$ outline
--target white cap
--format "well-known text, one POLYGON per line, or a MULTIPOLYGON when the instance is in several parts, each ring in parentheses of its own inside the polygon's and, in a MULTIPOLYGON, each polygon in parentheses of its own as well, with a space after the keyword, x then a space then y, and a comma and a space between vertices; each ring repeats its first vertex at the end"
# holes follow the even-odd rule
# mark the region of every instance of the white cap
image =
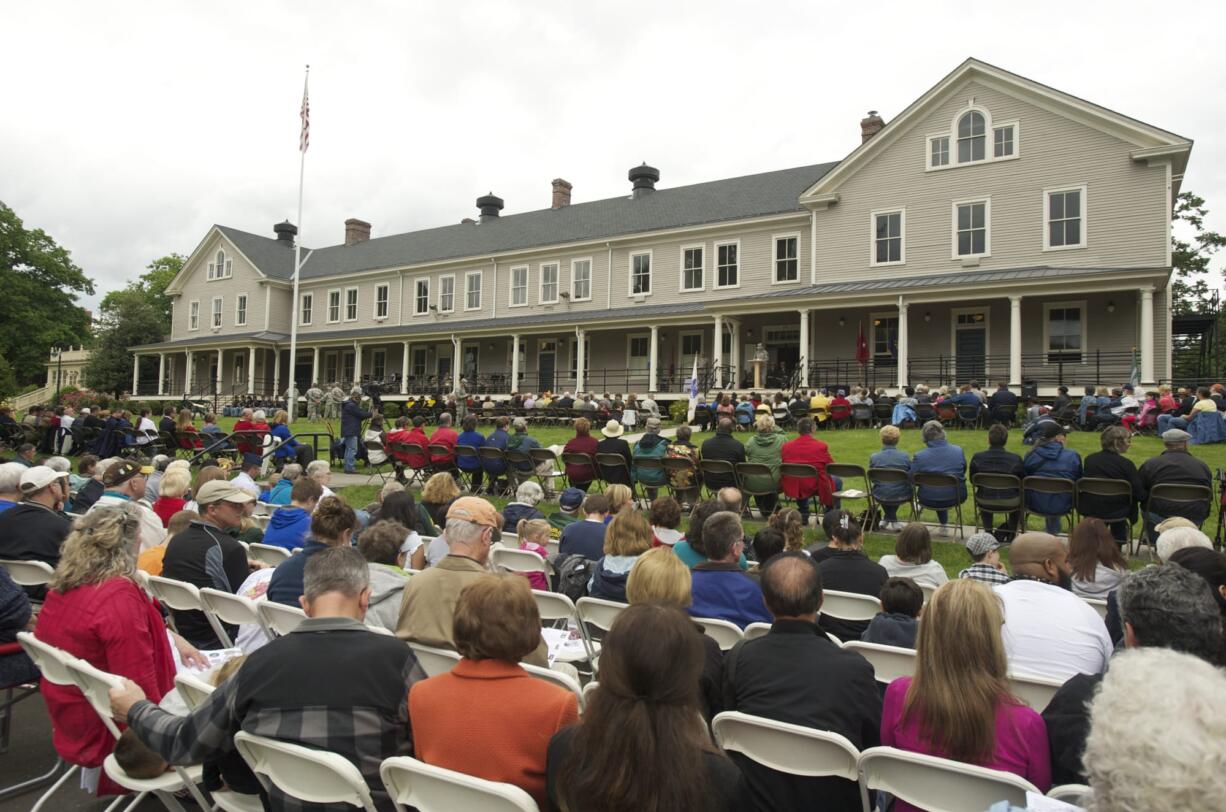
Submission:
POLYGON ((20 488, 23 494, 35 493, 50 485, 58 479, 67 479, 69 475, 67 472, 58 472, 47 466, 41 465, 31 467, 22 474, 20 481, 20 488))

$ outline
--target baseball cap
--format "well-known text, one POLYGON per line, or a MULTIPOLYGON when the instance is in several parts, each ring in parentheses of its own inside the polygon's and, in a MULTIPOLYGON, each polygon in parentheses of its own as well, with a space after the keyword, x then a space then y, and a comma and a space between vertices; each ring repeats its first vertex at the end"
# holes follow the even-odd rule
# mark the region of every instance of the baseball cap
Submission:
POLYGON ((471 497, 462 497, 454 501, 449 508, 446 517, 448 519, 457 518, 476 524, 493 528, 495 532, 494 540, 499 540, 502 524, 502 518, 493 505, 483 499, 469 496, 471 497))
POLYGON ((226 501, 239 504, 243 504, 254 501, 254 497, 247 491, 235 486, 228 481, 222 480, 215 480, 207 483, 201 487, 200 492, 196 495, 195 500, 201 506, 221 501, 226 501))
POLYGON ((142 466, 131 460, 122 459, 107 468, 102 480, 105 487, 114 487, 122 484, 143 472, 142 466))
POLYGON ((69 475, 67 472, 57 472, 47 466, 32 466, 22 473, 20 480, 20 490, 26 494, 37 492, 48 486, 58 479, 67 479, 69 475))
POLYGON ((1184 443, 1191 439, 1191 435, 1186 431, 1176 428, 1172 428, 1162 433, 1161 437, 1164 443, 1184 443))
POLYGON ((581 505, 585 497, 584 492, 576 487, 567 487, 561 494, 559 498, 559 505, 565 511, 572 512, 578 509, 581 505))
POLYGON ((985 532, 977 532, 969 537, 966 541, 966 549, 972 555, 978 557, 993 551, 999 549, 1001 545, 991 533, 985 532))

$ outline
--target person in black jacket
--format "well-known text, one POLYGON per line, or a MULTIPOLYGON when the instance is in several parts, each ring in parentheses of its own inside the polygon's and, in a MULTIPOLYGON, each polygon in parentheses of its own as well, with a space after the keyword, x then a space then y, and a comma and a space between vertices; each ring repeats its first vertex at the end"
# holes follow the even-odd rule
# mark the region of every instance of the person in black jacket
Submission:
POLYGON ((23 500, 0 514, 0 559, 43 561, 53 567, 59 563, 61 545, 72 528, 72 520, 61 510, 68 497, 68 474, 54 471, 46 466, 33 466, 22 474, 19 485, 23 500))
POLYGON ((1112 426, 1103 431, 1100 438, 1102 450, 1087 456, 1083 463, 1083 477, 1110 479, 1129 483, 1132 490, 1132 499, 1085 495, 1079 498, 1078 511, 1084 516, 1099 518, 1108 523, 1114 538, 1122 544, 1128 541, 1132 524, 1137 521, 1137 506, 1144 503, 1147 497, 1147 490, 1134 463, 1125 456, 1131 444, 1131 433, 1124 426, 1112 426))
MULTIPOLYGON (((1008 438, 1008 429, 1002 424, 993 424, 988 431, 989 449, 975 453, 970 460, 969 471, 973 483, 975 475, 980 473, 1013 475, 1021 479, 1025 477, 1023 460, 1019 455, 1006 450, 1008 438)), ((982 510, 982 519, 984 528, 995 535, 1003 544, 1011 540, 1016 531, 1019 515, 1018 510, 1006 513, 1005 524, 993 531, 995 515, 990 511, 982 510)), ((1008 499, 1019 495, 1017 491, 989 488, 976 488, 976 496, 980 499, 1008 499)))
MULTIPOLYGON (((733 437, 734 421, 727 417, 723 417, 717 422, 716 435, 703 442, 700 452, 701 459, 727 461, 735 465, 746 461, 745 445, 733 437)), ((736 487, 737 483, 734 473, 727 475, 704 473, 703 478, 709 490, 714 491, 724 487, 736 487)))
POLYGON ((609 420, 605 427, 601 429, 601 434, 605 437, 597 443, 596 454, 614 454, 622 456, 626 463, 626 469, 600 467, 602 478, 609 484, 621 484, 632 487, 631 470, 633 460, 631 447, 621 436, 624 432, 624 428, 621 423, 614 420, 609 420))
MULTIPOLYGON (((884 567, 868 558, 862 549, 864 540, 862 527, 848 510, 835 510, 830 529, 831 537, 827 550, 832 550, 819 565, 825 588, 837 591, 857 593, 877 598, 889 577, 888 573, 884 567)), ((858 640, 868 627, 870 621, 853 621, 837 618, 823 613, 820 622, 822 630, 835 636, 844 641, 858 640)))
MULTIPOLYGON (((1159 455, 1144 462, 1139 471, 1140 480, 1147 494, 1158 484, 1192 484, 1204 486, 1213 494, 1213 480, 1211 471, 1206 464, 1188 451, 1188 445, 1191 435, 1180 429, 1175 428, 1166 430, 1162 435, 1165 450, 1159 455)), ((1158 501, 1148 502, 1150 514, 1144 517, 1153 539, 1152 527, 1166 518, 1181 516, 1190 520, 1200 527, 1208 517, 1211 505, 1209 500, 1198 503, 1158 501)))
POLYGON ((1006 383, 1000 382, 996 391, 989 397, 987 405, 989 419, 996 420, 1000 411, 1015 410, 1019 403, 1018 396, 1009 389, 1006 383))
MULTIPOLYGON (((828 638, 815 621, 822 603, 823 576, 818 566, 802 552, 788 552, 773 556, 762 570, 761 580, 765 603, 775 620, 768 635, 739 643, 725 656, 723 702, 724 708, 787 723, 838 733, 860 750, 879 745, 882 702, 871 665, 858 653, 842 649, 828 638)), ((752 796, 753 810, 861 810, 858 784, 839 778, 796 777, 763 766, 735 752, 731 756, 741 769, 752 796)))

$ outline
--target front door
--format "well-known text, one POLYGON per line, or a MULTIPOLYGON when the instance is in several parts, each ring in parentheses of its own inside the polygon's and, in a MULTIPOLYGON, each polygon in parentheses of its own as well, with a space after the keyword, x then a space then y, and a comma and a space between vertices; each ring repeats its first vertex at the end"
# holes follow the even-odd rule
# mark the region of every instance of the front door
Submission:
POLYGON ((960 326, 956 329, 955 342, 956 374, 956 383, 961 384, 976 381, 985 381, 987 372, 986 365, 987 331, 985 325, 981 324, 976 326, 960 326))
POLYGON ((537 387, 539 392, 550 391, 554 388, 554 381, 557 345, 555 341, 550 340, 541 342, 538 354, 538 380, 537 387))

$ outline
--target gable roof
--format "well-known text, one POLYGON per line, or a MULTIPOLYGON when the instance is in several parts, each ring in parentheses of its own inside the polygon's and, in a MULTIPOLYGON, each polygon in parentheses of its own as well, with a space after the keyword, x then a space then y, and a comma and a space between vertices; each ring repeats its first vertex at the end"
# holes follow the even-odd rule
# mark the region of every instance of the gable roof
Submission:
POLYGON ((835 189, 876 155, 901 138, 916 123, 947 98, 956 87, 969 80, 976 80, 1021 97, 1064 116, 1109 133, 1137 147, 1133 159, 1145 159, 1147 152, 1162 152, 1161 157, 1173 156, 1176 176, 1182 174, 1192 144, 1191 140, 974 58, 969 58, 906 108, 880 131, 853 151, 832 171, 825 174, 801 195, 800 202, 807 205, 828 203, 835 189))

